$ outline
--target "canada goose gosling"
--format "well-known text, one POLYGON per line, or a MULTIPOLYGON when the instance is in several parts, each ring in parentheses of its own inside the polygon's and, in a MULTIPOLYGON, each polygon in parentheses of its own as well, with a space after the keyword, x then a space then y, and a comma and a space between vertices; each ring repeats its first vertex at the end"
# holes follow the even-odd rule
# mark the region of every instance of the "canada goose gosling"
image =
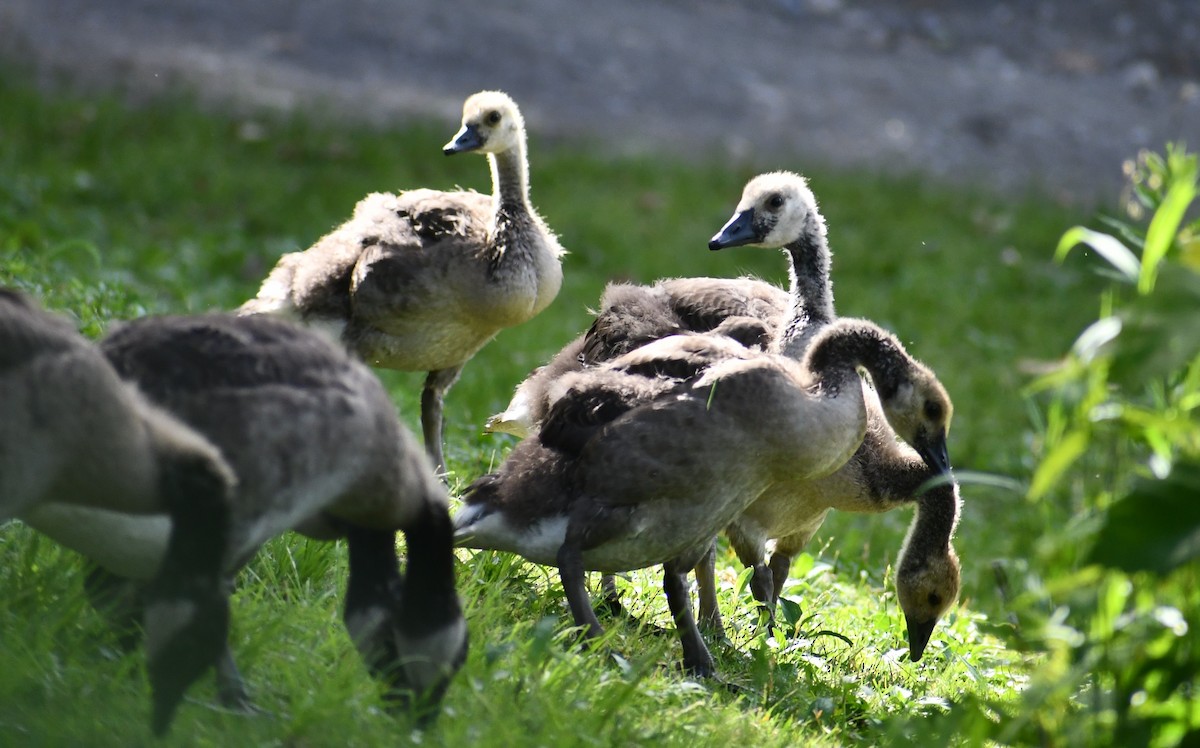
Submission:
POLYGON ((815 331, 835 318, 832 286, 830 276, 831 255, 828 244, 826 223, 818 208, 816 199, 804 178, 792 172, 781 171, 759 175, 748 182, 732 217, 709 241, 710 251, 741 246, 781 248, 789 258, 788 269, 792 311, 783 327, 777 331, 775 351, 799 359, 815 331))
POLYGON ((269 537, 292 528, 321 539, 346 534, 351 555, 344 621, 373 674, 383 679, 393 702, 403 706, 419 703, 426 719, 460 665, 468 643, 454 582, 452 535, 446 494, 428 459, 399 420, 386 390, 369 368, 314 332, 272 317, 215 315, 143 318, 122 326, 102 341, 102 348, 118 372, 222 449, 239 476, 239 491, 233 503, 232 541, 219 548, 227 571, 243 565, 269 537), (410 543, 407 574, 397 573, 395 531, 402 530, 410 543))
POLYGON ((712 672, 712 659, 695 629, 689 603, 681 599, 681 575, 697 564, 716 534, 773 482, 818 478, 837 469, 854 453, 865 432, 866 407, 857 366, 868 369, 898 431, 933 464, 946 465, 945 432, 939 421, 949 402, 933 374, 906 354, 894 336, 863 320, 840 320, 819 333, 802 365, 780 356, 754 354, 726 339, 683 336, 658 340, 604 366, 568 374, 557 386, 564 390, 552 406, 538 437, 519 443, 497 473, 478 479, 465 494, 466 506, 455 520, 460 545, 516 552, 537 563, 557 565, 575 622, 592 638, 603 631, 589 603, 583 581, 585 570, 613 572, 664 564, 664 587, 683 643, 685 667, 699 673, 712 672), (637 391, 645 377, 627 373, 642 370, 674 371, 680 364, 686 379, 646 401, 637 391), (688 381, 689 360, 708 364, 698 379, 688 381), (612 389, 610 393, 592 392, 595 386, 612 389))
POLYGON ((503 92, 485 91, 470 96, 463 105, 462 130, 442 148, 447 155, 474 151, 487 154, 493 185, 492 196, 470 191, 407 190, 396 194, 374 193, 359 201, 351 218, 304 251, 282 256, 254 298, 240 308, 242 314, 272 313, 297 317, 309 325, 331 332, 360 358, 375 367, 427 372, 421 395, 421 421, 426 450, 438 470, 444 472, 443 399, 467 362, 502 329, 527 321, 545 309, 557 295, 562 283, 561 257, 564 249, 530 204, 524 121, 515 102, 503 92))
POLYGON ((654 340, 679 333, 700 332, 732 337, 747 347, 758 346, 799 359, 814 330, 834 319, 832 286, 828 275, 831 262, 825 222, 805 178, 792 172, 775 172, 754 177, 745 187, 735 215, 708 243, 711 250, 745 245, 783 250, 788 260, 790 292, 755 279, 680 278, 666 279, 647 286, 619 283, 608 284, 601 298, 598 312, 589 331, 574 340, 519 385, 505 410, 489 419, 484 431, 502 431, 523 438, 533 433, 546 414, 548 394, 554 380, 571 371, 608 361, 654 340))
POLYGON ((230 508, 236 477, 217 449, 200 434, 151 403, 119 377, 97 348, 65 321, 42 310, 22 294, 0 288, 0 518, 36 514, 41 508, 61 503, 80 511, 105 511, 140 524, 158 512, 172 517, 173 528, 155 555, 163 559, 147 590, 146 628, 148 669, 153 693, 153 727, 156 733, 164 731, 182 691, 223 652, 230 619, 224 594, 222 556, 230 530, 230 508))
MULTIPOLYGON (((537 314, 557 295, 562 279, 558 258, 563 252, 553 235, 544 226, 529 202, 529 170, 526 152, 527 140, 524 120, 517 105, 508 95, 498 91, 483 91, 469 97, 464 103, 461 129, 442 149, 446 155, 478 151, 486 155, 492 176, 494 215, 488 238, 497 251, 491 262, 491 272, 498 276, 522 272, 521 268, 506 267, 502 260, 509 251, 515 254, 524 249, 520 233, 539 232, 545 236, 553 262, 539 268, 537 297, 525 320, 537 314)), ((422 394, 422 425, 426 445, 436 445, 430 454, 438 470, 446 469, 442 452, 443 404, 445 393, 457 378, 462 365, 452 372, 431 372, 422 394)))
MULTIPOLYGON (((880 440, 890 440, 892 431, 873 407, 870 414, 873 428, 882 432, 864 441, 855 457, 836 474, 784 495, 770 492, 759 501, 777 506, 751 506, 746 514, 756 516, 750 536, 742 535, 741 518, 728 529, 738 553, 748 564, 756 554, 748 549, 763 542, 752 538, 765 529, 787 535, 777 546, 769 565, 756 561, 751 588, 757 598, 771 609, 786 578, 791 557, 818 528, 829 508, 848 508, 852 511, 882 511, 914 498, 916 487, 942 470, 941 465, 915 466, 907 456, 880 440), (780 511, 780 501, 798 504, 796 509, 780 511)), ((824 226, 790 207, 807 202, 807 188, 802 177, 784 171, 757 176, 747 184, 733 216, 710 241, 710 249, 739 246, 783 247, 791 256, 791 292, 797 306, 788 329, 781 330, 778 351, 798 359, 820 327, 834 319, 827 249, 813 252, 811 248, 825 248, 824 226)), ((933 599, 944 602, 958 597, 958 561, 948 543, 954 527, 937 527, 921 522, 919 512, 909 532, 936 539, 948 551, 921 578, 921 591, 915 590, 916 578, 910 575, 897 576, 899 597, 910 602, 905 614, 918 631, 931 628, 943 610, 932 611, 928 604, 918 606, 916 600, 929 594, 925 587, 939 587, 933 599)), ((700 584, 701 610, 717 630, 720 626, 712 581, 700 584)), ((910 638, 912 659, 918 660, 929 634, 910 638)), ((957 488, 939 489, 951 492, 957 517, 957 488)))
MULTIPOLYGON (((214 454, 218 445, 237 477, 226 525, 218 525, 221 515, 199 501, 186 500, 175 521, 59 506, 57 511, 31 513, 38 530, 88 555, 106 569, 144 579, 172 537, 162 568, 174 571, 173 547, 186 564, 215 563, 216 574, 195 588, 190 608, 150 587, 145 620, 156 629, 174 626, 189 610, 228 621, 227 589, 217 584, 247 561, 267 538, 291 528, 320 539, 348 535, 351 558, 344 622, 374 675, 386 682, 390 702, 415 709, 425 719, 462 661, 468 642, 454 583, 453 552, 447 496, 428 459, 399 420, 384 387, 365 365, 317 334, 281 320, 260 316, 147 317, 121 326, 100 343, 113 369, 138 387, 145 397, 205 438, 214 454), (394 537, 398 528, 407 534, 409 555, 407 573, 399 575, 394 537)), ((210 627, 179 641, 194 646, 166 650, 153 631, 148 631, 152 678, 166 685, 156 689, 155 730, 164 730, 185 690, 215 659, 224 702, 231 688, 245 695, 220 629, 210 627)))

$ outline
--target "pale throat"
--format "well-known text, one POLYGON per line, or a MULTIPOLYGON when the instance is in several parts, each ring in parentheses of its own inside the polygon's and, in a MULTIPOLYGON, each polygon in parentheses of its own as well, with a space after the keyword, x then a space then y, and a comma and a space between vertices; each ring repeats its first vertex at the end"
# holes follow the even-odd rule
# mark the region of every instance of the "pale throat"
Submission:
POLYGON ((528 167, 525 155, 524 143, 519 143, 514 147, 504 152, 487 154, 492 175, 493 189, 497 210, 502 206, 510 209, 516 207, 528 210, 528 167))

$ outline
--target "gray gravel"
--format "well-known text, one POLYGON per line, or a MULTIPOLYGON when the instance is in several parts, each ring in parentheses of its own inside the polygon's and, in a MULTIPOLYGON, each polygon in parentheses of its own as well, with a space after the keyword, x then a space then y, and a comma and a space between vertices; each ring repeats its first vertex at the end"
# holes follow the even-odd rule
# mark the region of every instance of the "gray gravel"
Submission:
POLYGON ((417 116, 456 120, 463 97, 480 88, 503 88, 516 97, 538 137, 565 137, 624 154, 664 151, 762 167, 804 169, 809 164, 912 171, 1007 192, 1035 186, 1068 203, 1110 199, 1121 187, 1121 162, 1139 149, 1181 138, 1200 148, 1200 0, 1094 0, 963 2, 944 0, 606 0, 589 4, 550 0, 468 3, 440 0, 0 0, 0 56, 33 68, 46 83, 115 88, 137 98, 183 86, 220 105, 319 110, 379 123, 417 116))

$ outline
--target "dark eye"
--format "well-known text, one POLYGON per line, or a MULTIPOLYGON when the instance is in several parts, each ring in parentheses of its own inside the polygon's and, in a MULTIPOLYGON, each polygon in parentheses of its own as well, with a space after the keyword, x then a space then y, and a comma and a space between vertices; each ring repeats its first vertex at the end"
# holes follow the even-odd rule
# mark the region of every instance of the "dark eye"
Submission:
POLYGON ((939 421, 942 417, 943 411, 941 406, 939 403, 932 401, 926 401, 924 408, 925 417, 931 421, 939 421))
POLYGON ((489 112, 486 118, 487 123, 491 125, 495 125, 499 123, 502 117, 501 113, 498 111, 492 110, 494 111, 489 112))
POLYGON ((783 196, 779 194, 773 194, 766 200, 766 206, 774 210, 777 210, 783 206, 785 201, 783 196))
POLYGON ((936 593, 930 593, 928 596, 928 601, 930 605, 935 607, 940 606, 941 602, 941 597, 936 593))

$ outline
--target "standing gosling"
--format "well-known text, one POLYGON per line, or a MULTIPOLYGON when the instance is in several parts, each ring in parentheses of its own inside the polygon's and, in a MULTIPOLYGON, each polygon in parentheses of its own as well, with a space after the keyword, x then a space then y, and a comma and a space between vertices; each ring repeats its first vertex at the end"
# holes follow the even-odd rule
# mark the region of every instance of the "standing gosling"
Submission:
POLYGON ((831 259, 826 226, 815 197, 802 176, 789 172, 774 172, 756 177, 747 184, 740 210, 724 231, 731 240, 709 242, 711 251, 745 244, 746 229, 753 223, 759 246, 785 251, 790 282, 787 290, 754 278, 677 278, 660 280, 651 285, 609 283, 602 296, 598 313, 589 331, 572 342, 518 386, 507 409, 489 419, 485 430, 506 432, 522 437, 532 434, 548 409, 548 394, 555 380, 565 373, 610 360, 654 340, 681 333, 712 333, 731 337, 745 345, 778 351, 778 340, 786 334, 806 335, 833 319, 833 297, 829 274, 831 259))
MULTIPOLYGON (((235 471, 239 483, 233 500, 229 542, 221 547, 224 570, 231 575, 269 538, 291 528, 317 538, 347 537, 351 559, 343 622, 371 670, 389 686, 389 699, 428 717, 466 655, 467 634, 454 584, 452 529, 445 490, 427 459, 400 421, 384 387, 370 370, 332 342, 284 320, 258 316, 147 317, 122 326, 102 341, 101 348, 121 376, 137 385, 149 398, 216 444, 235 471), (395 550, 395 530, 403 529, 408 547, 407 568, 401 576, 395 550)), ((107 526, 61 510, 31 520, 36 528, 89 556, 107 569, 137 577, 128 559, 152 556, 163 546, 163 536, 150 527, 139 537, 127 530, 113 536, 90 533, 89 528, 107 526)), ((171 699, 156 703, 155 729, 165 729, 180 698, 203 669, 180 681, 171 699)))
POLYGON ((530 204, 524 120, 515 102, 503 92, 485 91, 472 95, 464 104, 461 130, 444 148, 446 155, 474 151, 487 154, 493 181, 492 197, 471 191, 445 192, 419 188, 394 194, 371 194, 357 204, 352 218, 303 252, 284 255, 263 283, 256 298, 241 306, 241 314, 267 313, 288 315, 330 332, 371 366, 409 371, 428 371, 420 405, 425 448, 439 471, 446 469, 442 444, 443 398, 468 360, 502 329, 522 323, 544 310, 556 296, 562 283, 561 245, 530 204))
POLYGON ((228 601, 224 589, 224 553, 230 539, 232 494, 237 479, 219 452, 206 438, 145 399, 133 386, 121 380, 99 351, 68 323, 39 309, 23 295, 0 288, 0 518, 25 517, 57 502, 83 513, 107 513, 158 528, 153 566, 145 567, 147 655, 157 726, 167 702, 177 699, 186 683, 199 676, 224 649, 229 623, 228 601), (154 514, 170 517, 171 523, 153 522, 154 514))
POLYGON ((680 634, 686 668, 701 675, 713 672, 713 661, 694 620, 684 578, 710 548, 713 537, 772 483, 821 477, 840 467, 859 446, 867 424, 859 365, 871 372, 892 422, 932 463, 939 464, 946 449, 941 433, 928 422, 929 404, 946 402, 945 393, 931 372, 907 355, 894 337, 866 321, 846 320, 824 331, 802 364, 780 356, 755 354, 727 339, 677 336, 651 343, 605 365, 566 376, 538 437, 520 442, 497 473, 479 479, 466 491, 466 508, 455 518, 459 545, 516 552, 537 563, 557 565, 575 621, 593 638, 603 633, 584 588, 584 570, 620 572, 663 563, 665 592, 680 634), (678 386, 649 399, 624 396, 627 386, 636 389, 652 369, 669 379, 680 373, 678 386), (688 360, 708 367, 694 380, 688 360), (707 348, 712 355, 696 356, 696 348, 707 348))

